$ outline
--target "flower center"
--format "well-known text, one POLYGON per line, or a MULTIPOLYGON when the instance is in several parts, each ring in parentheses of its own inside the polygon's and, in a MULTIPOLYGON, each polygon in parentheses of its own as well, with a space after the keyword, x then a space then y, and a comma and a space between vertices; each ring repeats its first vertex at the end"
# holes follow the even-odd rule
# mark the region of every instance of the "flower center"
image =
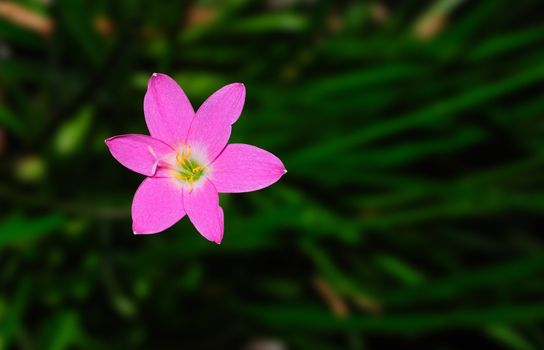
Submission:
POLYGON ((190 184, 191 188, 192 188, 194 182, 200 180, 207 170, 207 166, 199 164, 194 158, 191 158, 191 146, 184 146, 181 150, 181 152, 176 152, 176 160, 178 167, 176 175, 177 178, 185 182, 190 184))

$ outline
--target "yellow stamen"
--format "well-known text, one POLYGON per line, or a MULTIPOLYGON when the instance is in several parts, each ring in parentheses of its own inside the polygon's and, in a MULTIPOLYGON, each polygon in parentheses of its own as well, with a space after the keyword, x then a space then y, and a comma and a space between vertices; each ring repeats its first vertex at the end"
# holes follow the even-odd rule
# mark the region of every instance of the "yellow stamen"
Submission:
POLYGON ((180 159, 180 155, 178 151, 176 149, 176 157, 175 157, 177 162, 180 163, 181 163, 180 159))
POLYGON ((204 169, 208 170, 208 166, 204 165, 197 165, 198 163, 191 159, 192 149, 192 145, 188 145, 179 148, 175 151, 176 153, 175 157, 177 164, 175 168, 176 173, 175 178, 182 181, 186 184, 188 184, 191 191, 193 190, 195 182, 199 181, 201 177, 205 175, 204 169))
POLYGON ((204 169, 208 169, 208 167, 204 165, 202 166, 198 166, 192 169, 193 174, 194 173, 200 170, 204 169))
POLYGON ((192 151, 192 147, 189 145, 190 146, 185 146, 181 148, 181 152, 180 153, 177 149, 176 152, 176 161, 181 164, 188 160, 190 156, 192 151))

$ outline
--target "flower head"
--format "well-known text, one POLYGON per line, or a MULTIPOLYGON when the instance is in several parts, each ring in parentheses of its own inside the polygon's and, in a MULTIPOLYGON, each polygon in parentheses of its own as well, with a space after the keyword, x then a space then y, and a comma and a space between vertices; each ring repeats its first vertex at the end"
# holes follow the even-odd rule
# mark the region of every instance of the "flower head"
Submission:
POLYGON ((179 85, 167 75, 154 73, 149 80, 148 89, 144 98, 144 115, 150 135, 129 134, 111 137, 105 141, 113 157, 129 169, 147 176, 135 193, 132 206, 133 233, 138 234, 151 234, 160 232, 172 226, 187 214, 196 229, 207 239, 220 244, 224 231, 224 215, 219 203, 218 193, 238 193, 259 190, 276 182, 286 171, 281 161, 271 153, 251 145, 241 144, 228 144, 232 126, 240 116, 245 100, 245 88, 243 84, 236 83, 225 86, 214 93, 200 106, 196 113, 187 97, 179 85))

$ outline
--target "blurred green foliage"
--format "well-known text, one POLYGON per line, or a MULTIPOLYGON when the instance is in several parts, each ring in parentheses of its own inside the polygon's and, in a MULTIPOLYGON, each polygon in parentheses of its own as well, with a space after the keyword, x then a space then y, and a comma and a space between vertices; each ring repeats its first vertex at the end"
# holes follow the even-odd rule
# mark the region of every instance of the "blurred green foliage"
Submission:
POLYGON ((454 349, 463 348, 527 350, 544 348, 544 255, 541 231, 544 208, 544 28, 539 1, 481 0, 392 1, 242 0, 220 1, 147 1, 19 0, 0 3, 0 349, 310 349, 454 349), (186 219, 162 234, 142 237, 132 236, 129 204, 142 177, 119 166, 109 154, 102 140, 121 133, 146 133, 142 105, 148 77, 157 70, 177 78, 196 107, 210 94, 228 82, 243 81, 247 88, 246 108, 233 130, 232 141, 257 145, 281 157, 289 172, 279 183, 260 192, 222 196, 227 232, 219 247, 202 239, 186 219))

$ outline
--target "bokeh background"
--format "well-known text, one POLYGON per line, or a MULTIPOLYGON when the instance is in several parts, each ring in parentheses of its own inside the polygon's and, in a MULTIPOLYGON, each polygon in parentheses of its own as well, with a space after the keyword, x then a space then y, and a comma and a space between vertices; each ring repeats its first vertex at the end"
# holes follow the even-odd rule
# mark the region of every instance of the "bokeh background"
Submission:
POLYGON ((352 1, 283 0, 182 1, 22 0, 0 2, 0 349, 240 349, 244 350, 421 349, 544 349, 544 259, 542 235, 544 204, 544 9, 539 1, 518 0, 352 1), (246 109, 233 129, 232 141, 258 145, 281 157, 289 171, 276 185, 258 192, 220 197, 225 211, 225 237, 220 247, 203 239, 186 219, 166 232, 152 236, 133 236, 129 214, 132 196, 143 177, 120 166, 109 154, 103 139, 121 133, 146 133, 142 105, 148 77, 155 71, 170 74, 182 85, 195 107, 223 84, 238 81, 247 85, 246 109))

